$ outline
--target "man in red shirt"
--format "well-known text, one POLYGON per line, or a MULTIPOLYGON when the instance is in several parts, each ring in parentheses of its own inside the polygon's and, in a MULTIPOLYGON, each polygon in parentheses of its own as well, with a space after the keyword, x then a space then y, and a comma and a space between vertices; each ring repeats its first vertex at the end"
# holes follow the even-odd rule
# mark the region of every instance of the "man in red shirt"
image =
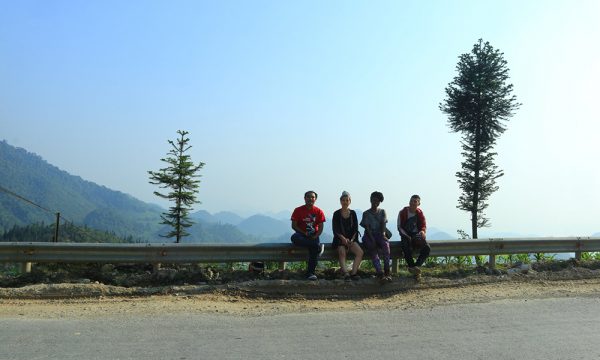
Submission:
POLYGON ((320 242, 319 237, 324 229, 322 225, 326 220, 323 211, 314 205, 318 196, 316 192, 312 191, 307 191, 304 196, 305 205, 295 208, 291 217, 292 227, 295 232, 291 237, 291 240, 294 245, 307 248, 309 252, 309 256, 307 268, 307 280, 317 280, 315 272, 318 257, 323 251, 323 246, 320 242))

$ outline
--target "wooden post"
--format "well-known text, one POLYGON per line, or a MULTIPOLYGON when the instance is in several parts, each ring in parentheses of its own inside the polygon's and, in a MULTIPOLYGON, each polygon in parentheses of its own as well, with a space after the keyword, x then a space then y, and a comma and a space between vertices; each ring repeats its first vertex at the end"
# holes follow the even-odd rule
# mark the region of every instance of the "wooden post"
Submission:
POLYGON ((54 234, 53 242, 58 242, 59 231, 60 213, 61 212, 57 212, 56 215, 55 233, 54 234))
POLYGON ((22 273, 31 273, 32 265, 32 263, 30 262, 26 262, 24 263, 20 263, 19 266, 19 272, 22 273))
POLYGON ((495 255, 489 255, 489 266, 492 270, 493 269, 496 267, 496 260, 495 255))
POLYGON ((286 266, 286 262, 279 262, 279 267, 278 267, 280 271, 281 271, 285 270, 286 266))

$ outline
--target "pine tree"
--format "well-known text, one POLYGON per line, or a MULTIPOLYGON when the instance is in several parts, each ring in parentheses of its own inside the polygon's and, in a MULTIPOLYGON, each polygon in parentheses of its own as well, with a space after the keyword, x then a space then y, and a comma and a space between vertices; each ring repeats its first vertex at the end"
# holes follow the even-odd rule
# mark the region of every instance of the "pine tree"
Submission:
POLYGON ((440 110, 448 116, 448 123, 451 130, 462 134, 461 142, 463 151, 462 170, 456 173, 462 193, 459 198, 457 208, 471 213, 472 238, 477 239, 477 228, 490 226, 489 219, 485 217, 484 211, 488 206, 487 202, 492 193, 499 189, 495 181, 504 174, 494 163, 495 153, 493 149, 497 139, 506 129, 505 123, 521 105, 512 94, 513 84, 507 84, 509 70, 501 52, 493 48, 489 43, 479 39, 470 53, 462 54, 456 67, 458 74, 445 90, 446 98, 439 106, 440 110))
POLYGON ((169 156, 160 160, 170 165, 156 172, 152 171, 148 171, 150 178, 150 183, 169 190, 168 194, 165 194, 155 191, 154 194, 162 198, 174 202, 174 205, 169 208, 169 211, 161 215, 162 224, 171 226, 172 230, 167 234, 161 236, 169 238, 176 237, 176 242, 179 243, 182 237, 190 235, 185 229, 189 227, 194 223, 188 217, 189 212, 192 208, 193 204, 198 203, 196 196, 199 186, 200 181, 198 172, 205 164, 201 162, 195 165, 186 153, 191 147, 189 140, 186 136, 189 132, 178 130, 179 137, 176 142, 168 139, 168 142, 172 148, 168 153, 169 156))

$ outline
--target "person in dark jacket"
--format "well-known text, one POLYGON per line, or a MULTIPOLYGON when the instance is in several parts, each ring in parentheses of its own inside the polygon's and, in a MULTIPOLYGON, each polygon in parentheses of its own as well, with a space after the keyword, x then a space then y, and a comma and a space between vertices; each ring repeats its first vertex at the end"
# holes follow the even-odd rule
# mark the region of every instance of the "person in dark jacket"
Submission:
POLYGON ((413 274, 418 281, 420 278, 421 270, 420 268, 430 254, 430 246, 426 240, 426 220, 422 210, 419 208, 421 200, 419 195, 414 195, 410 197, 409 206, 404 207, 398 214, 397 224, 401 239, 401 246, 408 268, 409 272, 413 274), (413 258, 413 254, 419 254, 416 263, 413 258))
POLYGON ((363 257, 363 251, 358 242, 358 222, 356 212, 349 208, 351 201, 351 195, 347 192, 343 190, 340 200, 341 208, 334 212, 332 219, 333 236, 332 248, 337 249, 339 264, 344 276, 344 280, 360 280, 357 272, 363 257), (348 252, 354 253, 354 260, 350 274, 347 273, 346 260, 348 252))

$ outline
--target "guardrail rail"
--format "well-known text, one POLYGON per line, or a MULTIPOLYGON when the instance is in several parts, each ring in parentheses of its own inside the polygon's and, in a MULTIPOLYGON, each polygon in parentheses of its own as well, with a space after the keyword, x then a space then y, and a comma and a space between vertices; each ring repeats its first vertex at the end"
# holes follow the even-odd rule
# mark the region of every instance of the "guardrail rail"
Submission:
MULTIPOLYGON (((88 262, 111 263, 217 263, 263 261, 280 262, 280 268, 285 268, 285 262, 307 261, 307 253, 305 249, 297 247, 289 243, 225 244, 154 243, 140 244, 19 242, 0 242, 0 262, 6 262, 28 264, 22 271, 30 271, 31 263, 83 263, 88 262)), ((600 237, 543 237, 541 238, 500 238, 453 240, 435 240, 429 241, 432 257, 458 256, 475 256, 484 255, 490 257, 490 266, 495 266, 495 256, 506 254, 539 253, 574 253, 579 260, 582 252, 600 252, 600 237)), ((403 257, 399 241, 390 241, 391 253, 394 264, 393 269, 397 269, 397 260, 403 257)), ((327 243, 321 260, 337 260, 337 254, 327 243)))

